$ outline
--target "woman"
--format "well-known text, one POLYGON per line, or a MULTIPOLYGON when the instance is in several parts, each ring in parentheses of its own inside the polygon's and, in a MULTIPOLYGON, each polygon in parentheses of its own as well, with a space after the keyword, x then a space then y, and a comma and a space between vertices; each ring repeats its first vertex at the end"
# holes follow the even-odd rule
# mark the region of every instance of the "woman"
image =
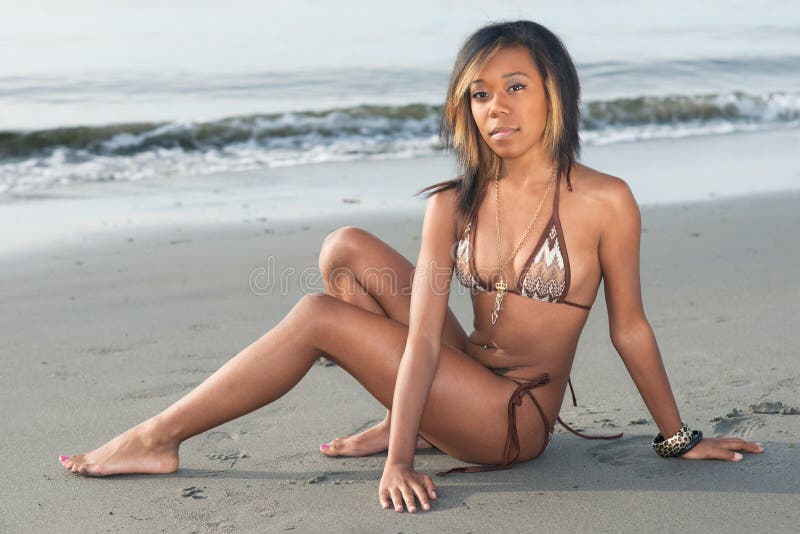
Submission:
POLYGON ((294 387, 322 353, 349 372, 390 411, 383 422, 358 435, 320 446, 324 454, 358 456, 389 449, 379 488, 380 504, 398 511, 428 509, 436 494, 432 479, 413 470, 415 448, 432 445, 457 459, 488 466, 450 470, 464 472, 502 468, 541 455, 549 440, 564 394, 579 337, 602 279, 609 314, 611 338, 661 432, 653 442, 659 455, 696 459, 741 460, 740 451, 763 452, 761 445, 736 438, 705 438, 682 425, 653 334, 642 308, 639 279, 640 218, 636 203, 626 183, 577 163, 579 85, 573 62, 557 37, 536 23, 522 21, 485 26, 470 37, 460 51, 450 82, 442 124, 444 141, 458 154, 463 176, 429 187, 417 268, 387 245, 361 229, 343 228, 327 237, 319 257, 327 294, 306 295, 280 323, 237 355, 193 391, 157 415, 89 453, 59 458, 71 472, 98 476, 121 473, 167 473, 178 469, 178 445, 184 440, 272 402, 294 387), (459 281, 471 288, 475 330, 468 337, 446 305, 454 269, 459 281), (374 273, 393 273, 396 283, 389 292, 374 273), (456 415, 470 413, 468 421, 456 415))

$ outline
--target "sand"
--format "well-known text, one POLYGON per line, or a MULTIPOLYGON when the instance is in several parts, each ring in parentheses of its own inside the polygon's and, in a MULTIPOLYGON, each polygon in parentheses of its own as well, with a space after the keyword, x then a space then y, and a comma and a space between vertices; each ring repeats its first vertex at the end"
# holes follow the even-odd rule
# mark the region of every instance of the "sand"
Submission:
MULTIPOLYGON (((332 459, 317 453, 318 444, 364 428, 382 418, 385 410, 340 367, 316 365, 294 390, 268 407, 185 442, 181 449, 181 469, 173 475, 87 479, 67 473, 56 457, 93 448, 174 401, 282 318, 303 292, 295 277, 284 291, 252 291, 250 281, 274 256, 277 267, 314 268, 321 242, 332 229, 351 223, 372 231, 413 260, 419 247, 420 210, 315 218, 302 222, 257 221, 115 229, 90 239, 0 259, 0 404, 5 419, 0 441, 6 475, 0 490, 0 532, 283 532, 636 532, 666 527, 711 532, 793 532, 800 520, 800 414, 800 376, 797 266, 800 261, 800 192, 643 208, 642 281, 646 311, 654 329, 685 421, 711 435, 722 433, 762 441, 767 451, 738 463, 663 460, 647 444, 657 430, 609 340, 603 296, 599 295, 580 342, 573 377, 580 407, 563 406, 563 419, 590 432, 625 431, 622 441, 588 441, 560 431, 545 455, 507 471, 436 479, 440 496, 432 512, 413 515, 381 510, 376 494, 385 454, 361 459, 332 459)), ((428 474, 462 464, 436 451, 419 453, 417 467, 428 474)), ((468 297, 455 293, 450 301, 463 325, 471 323, 468 297)))

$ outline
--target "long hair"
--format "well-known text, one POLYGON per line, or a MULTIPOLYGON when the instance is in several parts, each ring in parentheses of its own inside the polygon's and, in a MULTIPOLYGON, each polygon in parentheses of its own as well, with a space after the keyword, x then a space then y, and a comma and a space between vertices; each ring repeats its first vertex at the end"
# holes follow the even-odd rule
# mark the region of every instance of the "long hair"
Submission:
POLYGON ((579 127, 579 109, 580 87, 576 69, 568 52, 558 37, 542 25, 529 21, 520 20, 493 24, 481 28, 469 37, 459 52, 451 75, 440 126, 440 137, 445 148, 454 151, 457 157, 460 177, 437 183, 420 190, 417 194, 425 194, 426 198, 442 191, 454 188, 458 190, 458 211, 462 216, 470 217, 477 208, 488 183, 500 171, 500 158, 484 141, 472 116, 470 101, 470 85, 482 67, 500 50, 520 46, 528 49, 542 79, 548 104, 547 118, 543 135, 546 151, 558 174, 566 176, 568 190, 572 190, 570 174, 573 165, 580 152, 579 127))

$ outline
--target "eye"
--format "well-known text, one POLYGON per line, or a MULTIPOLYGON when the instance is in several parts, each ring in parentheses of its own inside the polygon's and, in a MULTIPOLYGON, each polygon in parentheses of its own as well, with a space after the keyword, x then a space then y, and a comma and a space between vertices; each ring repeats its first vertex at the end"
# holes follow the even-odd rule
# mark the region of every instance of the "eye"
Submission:
POLYGON ((526 87, 524 84, 520 83, 514 83, 508 88, 509 92, 516 92, 525 88, 526 87))
POLYGON ((481 100, 486 98, 488 93, 485 91, 475 91, 472 95, 472 97, 478 100, 481 100))

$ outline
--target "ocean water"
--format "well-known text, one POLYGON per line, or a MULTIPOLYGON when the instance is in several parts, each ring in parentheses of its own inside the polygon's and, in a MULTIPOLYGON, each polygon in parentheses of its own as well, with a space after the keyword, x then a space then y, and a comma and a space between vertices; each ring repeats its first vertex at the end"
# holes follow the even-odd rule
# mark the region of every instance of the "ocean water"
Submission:
POLYGON ((27 192, 94 182, 154 180, 340 161, 410 158, 439 153, 438 120, 450 67, 461 43, 470 32, 490 21, 528 18, 547 25, 563 39, 578 66, 582 84, 582 141, 587 146, 800 128, 800 2, 774 0, 767 9, 758 3, 721 1, 657 3, 621 1, 609 6, 587 1, 486 3, 477 1, 325 2, 320 0, 132 2, 33 0, 25 3, 7 2, 0 24, 0 140, 0 200, 22 199, 27 192))

